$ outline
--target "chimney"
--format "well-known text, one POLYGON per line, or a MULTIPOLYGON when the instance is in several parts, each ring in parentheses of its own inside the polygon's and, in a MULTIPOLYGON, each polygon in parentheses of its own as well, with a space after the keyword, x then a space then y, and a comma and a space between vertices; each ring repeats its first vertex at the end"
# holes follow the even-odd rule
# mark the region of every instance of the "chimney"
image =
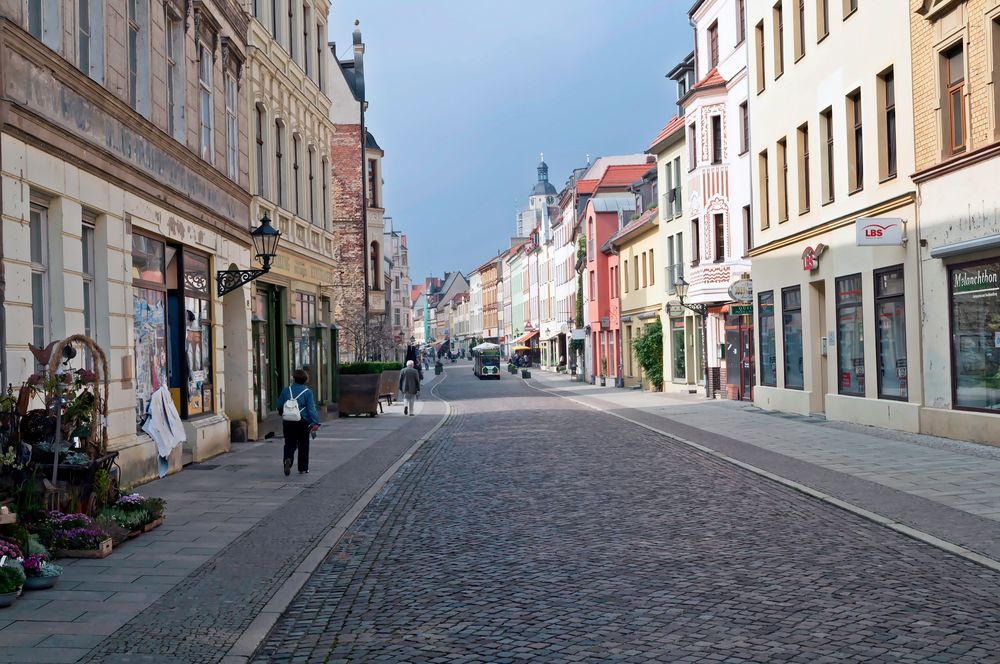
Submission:
POLYGON ((365 87, 363 58, 365 51, 365 46, 363 42, 360 27, 360 21, 356 19, 353 34, 354 69, 356 80, 357 92, 361 100, 365 101, 365 87))

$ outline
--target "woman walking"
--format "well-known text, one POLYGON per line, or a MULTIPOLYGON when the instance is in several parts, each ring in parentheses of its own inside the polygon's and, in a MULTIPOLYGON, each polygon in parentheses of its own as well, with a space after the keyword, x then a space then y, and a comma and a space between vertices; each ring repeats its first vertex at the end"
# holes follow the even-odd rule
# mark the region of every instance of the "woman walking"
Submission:
POLYGON ((289 476, 296 451, 298 452, 298 470, 300 474, 308 473, 310 436, 320 427, 315 399, 311 389, 306 386, 309 380, 309 375, 305 370, 299 369, 293 372, 293 384, 284 388, 277 401, 277 409, 282 415, 284 439, 283 464, 284 474, 289 476))

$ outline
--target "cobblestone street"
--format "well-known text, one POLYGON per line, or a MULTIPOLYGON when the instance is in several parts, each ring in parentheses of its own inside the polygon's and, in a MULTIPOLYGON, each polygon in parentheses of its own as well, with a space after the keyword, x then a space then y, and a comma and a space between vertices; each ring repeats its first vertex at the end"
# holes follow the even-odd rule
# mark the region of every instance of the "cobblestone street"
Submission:
POLYGON ((466 368, 456 367, 437 392, 451 403, 455 414, 400 471, 355 522, 284 613, 252 662, 622 662, 677 661, 775 662, 872 661, 1000 662, 1000 575, 621 420, 526 386, 521 379, 507 376, 500 382, 478 382, 466 368))

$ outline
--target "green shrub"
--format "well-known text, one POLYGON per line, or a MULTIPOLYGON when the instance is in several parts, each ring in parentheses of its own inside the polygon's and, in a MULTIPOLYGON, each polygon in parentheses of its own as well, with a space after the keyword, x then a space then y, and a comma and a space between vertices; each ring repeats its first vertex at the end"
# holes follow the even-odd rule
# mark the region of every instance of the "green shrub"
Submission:
POLYGON ((18 567, 6 565, 0 568, 0 594, 14 592, 23 585, 25 578, 23 571, 18 567))
POLYGON ((641 334, 634 339, 633 345, 638 363, 642 368, 646 377, 656 390, 662 389, 663 377, 663 333, 661 320, 657 319, 643 329, 641 334))
POLYGON ((342 375, 352 375, 379 374, 385 371, 401 370, 403 365, 399 362, 356 362, 352 363, 341 364, 338 372, 342 375))

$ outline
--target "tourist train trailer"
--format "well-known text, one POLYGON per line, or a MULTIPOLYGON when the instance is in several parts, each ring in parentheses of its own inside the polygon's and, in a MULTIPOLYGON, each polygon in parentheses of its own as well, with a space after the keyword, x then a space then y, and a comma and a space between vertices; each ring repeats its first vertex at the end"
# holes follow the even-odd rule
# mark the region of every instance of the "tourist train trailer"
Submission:
POLYGON ((481 379, 490 378, 500 379, 500 345, 486 342, 475 347, 471 350, 473 361, 473 370, 476 376, 481 379))

